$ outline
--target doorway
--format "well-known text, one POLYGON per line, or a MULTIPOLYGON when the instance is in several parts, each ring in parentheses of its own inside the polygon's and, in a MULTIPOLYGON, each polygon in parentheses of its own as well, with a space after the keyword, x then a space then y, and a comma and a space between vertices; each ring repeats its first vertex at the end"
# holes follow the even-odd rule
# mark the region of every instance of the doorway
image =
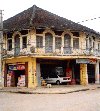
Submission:
POLYGON ((91 83, 95 83, 95 65, 93 64, 88 64, 87 67, 88 78, 88 82, 91 83))

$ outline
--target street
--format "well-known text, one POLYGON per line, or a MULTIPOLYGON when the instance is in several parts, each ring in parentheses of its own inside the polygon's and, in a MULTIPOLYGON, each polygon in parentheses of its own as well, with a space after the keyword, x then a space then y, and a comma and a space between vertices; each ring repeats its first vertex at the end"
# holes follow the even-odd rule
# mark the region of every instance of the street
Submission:
POLYGON ((100 89, 95 89, 97 90, 92 90, 76 92, 67 94, 27 94, 11 93, 6 93, 0 92, 0 111, 100 111, 100 89))

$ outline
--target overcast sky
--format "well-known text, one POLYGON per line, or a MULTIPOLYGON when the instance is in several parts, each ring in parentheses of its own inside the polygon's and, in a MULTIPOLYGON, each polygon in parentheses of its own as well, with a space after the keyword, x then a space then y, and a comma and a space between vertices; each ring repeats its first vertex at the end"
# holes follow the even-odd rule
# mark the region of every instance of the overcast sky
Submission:
POLYGON ((47 10, 60 16, 66 18, 75 22, 81 22, 81 24, 82 24, 86 26, 99 32, 100 32, 100 18, 97 17, 100 17, 100 0, 1 0, 0 3, 0 9, 5 11, 2 13, 4 14, 3 17, 4 20, 13 16, 21 12, 22 11, 27 9, 34 5, 34 4, 43 9, 47 10), (93 18, 99 18, 95 20, 90 21, 92 20, 89 20, 93 18), (81 21, 87 20, 88 19, 89 21, 83 23, 81 21))

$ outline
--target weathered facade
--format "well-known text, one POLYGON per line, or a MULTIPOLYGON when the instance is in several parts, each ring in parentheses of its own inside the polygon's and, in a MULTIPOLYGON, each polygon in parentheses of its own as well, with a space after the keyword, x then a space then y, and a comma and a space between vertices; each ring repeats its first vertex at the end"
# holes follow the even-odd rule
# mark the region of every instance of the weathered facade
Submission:
POLYGON ((14 87, 18 86, 33 87, 40 86, 41 84, 41 77, 43 78, 48 75, 45 75, 48 73, 52 70, 57 67, 63 67, 64 76, 65 74, 66 76, 67 71, 71 73, 72 77, 72 82, 73 80, 77 84, 87 85, 89 83, 99 83, 99 75, 100 69, 99 71, 100 61, 99 63, 100 57, 100 34, 91 29, 66 19, 58 16, 40 8, 34 5, 34 6, 20 13, 9 19, 4 21, 4 32, 3 41, 4 41, 2 54, 3 58, 3 64, 2 77, 4 78, 4 82, 3 82, 5 87, 10 86, 14 87))

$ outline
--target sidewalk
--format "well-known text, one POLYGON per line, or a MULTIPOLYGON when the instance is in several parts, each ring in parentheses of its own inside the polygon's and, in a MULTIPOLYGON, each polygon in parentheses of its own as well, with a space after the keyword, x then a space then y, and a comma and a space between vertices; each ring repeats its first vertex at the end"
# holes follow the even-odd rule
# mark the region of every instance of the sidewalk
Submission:
POLYGON ((61 86, 54 85, 50 88, 44 87, 38 87, 34 89, 30 88, 20 87, 8 87, 0 88, 0 92, 5 92, 16 93, 31 94, 64 94, 76 92, 90 90, 94 90, 100 88, 100 85, 92 84, 90 86, 90 84, 86 86, 78 85, 59 85, 61 86))

